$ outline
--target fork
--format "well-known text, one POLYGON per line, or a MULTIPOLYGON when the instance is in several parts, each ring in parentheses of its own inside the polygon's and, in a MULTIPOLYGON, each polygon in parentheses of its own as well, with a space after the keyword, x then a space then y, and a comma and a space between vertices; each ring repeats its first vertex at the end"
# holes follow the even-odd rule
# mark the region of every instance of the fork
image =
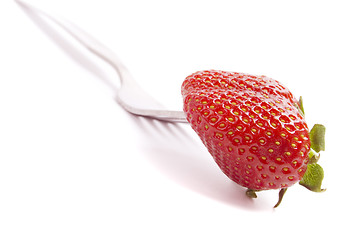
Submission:
POLYGON ((170 122, 180 122, 187 123, 185 115, 183 111, 168 110, 158 102, 139 86, 133 78, 125 66, 113 52, 93 37, 88 34, 74 24, 70 22, 31 5, 20 0, 15 0, 22 8, 33 13, 43 16, 47 19, 58 25, 81 44, 89 51, 103 60, 111 66, 117 73, 121 84, 117 94, 117 102, 128 112, 135 115, 170 122))

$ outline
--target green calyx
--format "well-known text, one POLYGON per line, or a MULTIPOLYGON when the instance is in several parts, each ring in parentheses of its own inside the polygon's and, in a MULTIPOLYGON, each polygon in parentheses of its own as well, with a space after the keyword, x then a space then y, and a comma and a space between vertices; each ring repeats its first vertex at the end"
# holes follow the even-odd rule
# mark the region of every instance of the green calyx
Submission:
POLYGON ((249 189, 247 189, 246 193, 246 197, 247 196, 250 198, 257 198, 257 193, 256 195, 257 190, 249 189))
POLYGON ((325 151, 325 133, 326 129, 325 126, 324 126, 320 124, 315 124, 311 130, 309 135, 310 135, 311 148, 318 153, 318 152, 323 151, 325 151))
MULTIPOLYGON (((320 152, 325 150, 325 134, 326 130, 325 126, 319 124, 315 124, 311 130, 309 134, 310 138, 311 148, 308 156, 309 162, 307 166, 307 169, 302 179, 299 183, 301 185, 314 192, 323 192, 326 190, 321 188, 322 183, 324 176, 324 171, 322 167, 317 163, 320 158, 320 152)), ((299 107, 304 114, 303 106, 303 102, 300 96, 299 107)))
MULTIPOLYGON (((287 188, 283 188, 281 189, 280 189, 279 193, 279 197, 278 201, 274 207, 275 208, 277 208, 280 204, 282 201, 283 197, 287 190, 287 188)), ((246 194, 247 197, 252 198, 257 198, 257 196, 256 192, 259 192, 260 190, 247 189, 246 194)))
POLYGON ((317 163, 320 158, 320 154, 316 152, 312 149, 310 149, 310 151, 308 155, 309 163, 307 164, 317 163))
POLYGON ((299 112, 304 116, 305 116, 305 113, 303 104, 303 100, 302 96, 300 96, 298 110, 299 108, 299 112))
MULTIPOLYGON (((321 187, 324 176, 324 171, 322 167, 317 163, 320 158, 320 152, 325 150, 325 134, 326 130, 325 126, 319 124, 315 124, 311 130, 309 134, 310 138, 311 148, 308 155, 308 162, 307 169, 302 179, 299 184, 310 190, 314 192, 323 192, 327 190, 321 187)), ((277 208, 280 204, 288 188, 282 188, 279 192, 279 197, 278 201, 274 207, 277 208)), ((247 189, 246 194, 249 198, 257 198, 257 194, 258 190, 247 189)), ((303 100, 301 96, 297 107, 302 116, 304 116, 303 100)))
POLYGON ((326 190, 321 188, 321 187, 324 176, 324 171, 322 167, 317 163, 320 158, 319 152, 325 150, 325 127, 320 124, 315 124, 313 128, 311 129, 310 134, 311 149, 308 156, 309 160, 306 171, 302 179, 299 183, 301 185, 312 191, 317 192, 322 192, 326 190))
POLYGON ((308 164, 307 169, 307 170, 304 175, 302 180, 298 183, 301 185, 314 192, 322 192, 326 190, 327 189, 322 189, 321 186, 324 176, 324 172, 322 167, 319 164, 315 163, 311 163, 313 164, 308 164))
POLYGON ((279 206, 282 201, 283 197, 287 190, 287 188, 282 188, 279 192, 279 197, 278 201, 274 207, 272 208, 277 208, 279 206))

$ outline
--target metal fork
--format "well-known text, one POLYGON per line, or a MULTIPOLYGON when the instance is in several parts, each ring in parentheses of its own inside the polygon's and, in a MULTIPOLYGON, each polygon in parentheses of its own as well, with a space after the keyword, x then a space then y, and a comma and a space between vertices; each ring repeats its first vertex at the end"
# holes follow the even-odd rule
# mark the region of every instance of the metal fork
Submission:
POLYGON ((59 26, 80 43, 88 50, 106 62, 114 68, 119 77, 121 85, 117 95, 117 100, 122 107, 131 114, 160 120, 170 122, 187 122, 183 111, 176 111, 168 110, 159 103, 139 86, 133 78, 125 66, 113 52, 101 43, 72 23, 54 15, 55 14, 50 14, 40 9, 20 0, 15 0, 20 6, 27 10, 45 17, 59 26))

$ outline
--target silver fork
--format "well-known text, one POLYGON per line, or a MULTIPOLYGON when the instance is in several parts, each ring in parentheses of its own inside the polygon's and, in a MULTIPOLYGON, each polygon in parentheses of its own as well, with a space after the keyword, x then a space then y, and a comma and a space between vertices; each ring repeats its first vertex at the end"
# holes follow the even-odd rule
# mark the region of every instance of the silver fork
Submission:
POLYGON ((20 0, 14 0, 26 10, 27 10, 45 17, 59 26, 91 52, 106 62, 114 68, 119 77, 121 85, 117 95, 117 100, 122 107, 131 114, 160 120, 170 122, 182 122, 187 123, 185 116, 183 111, 173 111, 167 109, 159 103, 139 86, 133 78, 125 66, 113 52, 101 43, 72 23, 38 8, 31 5, 20 0))

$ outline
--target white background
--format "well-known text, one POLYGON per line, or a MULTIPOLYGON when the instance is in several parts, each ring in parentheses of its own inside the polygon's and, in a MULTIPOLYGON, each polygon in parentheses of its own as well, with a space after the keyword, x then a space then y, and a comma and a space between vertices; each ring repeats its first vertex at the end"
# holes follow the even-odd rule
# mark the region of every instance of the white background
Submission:
POLYGON ((185 0, 180 1, 96 0, 92 1, 78 0, 65 1, 29 0, 33 4, 65 17, 95 36, 118 55, 141 86, 166 106, 180 110, 183 106, 179 87, 186 76, 197 70, 217 69, 267 75, 284 83, 297 96, 303 95, 308 126, 322 122, 327 128, 326 152, 322 153, 320 161, 326 173, 324 181, 325 193, 313 193, 298 185, 289 189, 281 206, 275 210, 271 209, 277 199, 277 191, 261 192, 255 201, 244 197, 245 189, 233 183, 222 174, 196 135, 187 124, 169 124, 132 116, 123 110, 115 100, 117 77, 111 68, 79 46, 66 35, 34 16, 29 15, 12 1, 0 1, 0 239, 249 239, 299 239, 332 238, 355 239, 358 234, 358 176, 360 167, 359 146, 359 66, 360 46, 359 27, 360 17, 356 1, 207 1, 185 0))

